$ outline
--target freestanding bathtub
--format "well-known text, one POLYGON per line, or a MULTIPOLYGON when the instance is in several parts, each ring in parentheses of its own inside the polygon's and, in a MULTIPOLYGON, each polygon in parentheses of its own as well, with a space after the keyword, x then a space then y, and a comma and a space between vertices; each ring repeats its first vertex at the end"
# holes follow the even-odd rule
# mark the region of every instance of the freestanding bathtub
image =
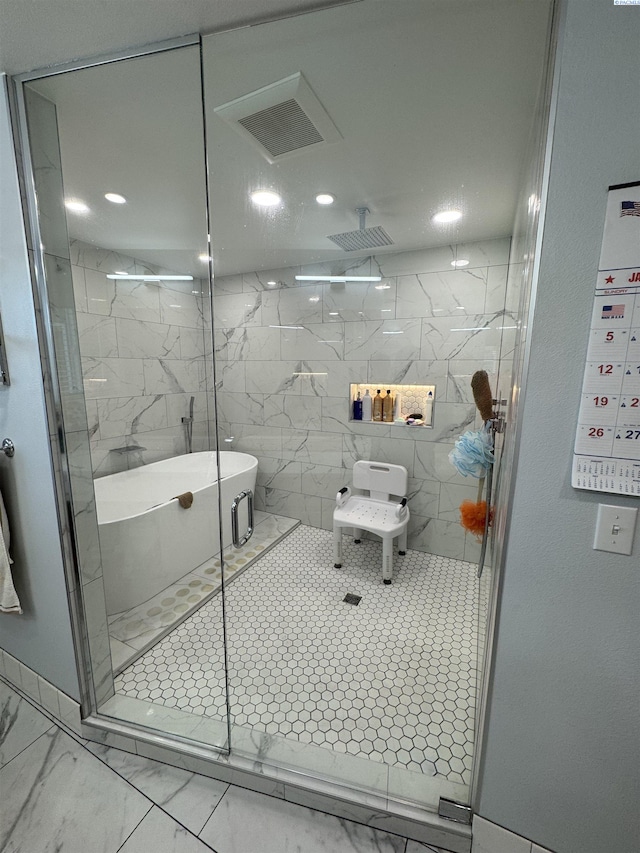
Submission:
MULTIPOLYGON (((223 450, 220 454, 220 484, 215 452, 201 452, 179 456, 94 480, 103 569, 107 614, 112 615, 129 609, 149 599, 220 551, 220 534, 218 496, 220 486, 223 548, 232 544, 231 507, 235 497, 245 489, 255 490, 258 459, 248 454, 223 450), (186 492, 193 492, 193 503, 189 509, 182 508, 176 497, 186 492)), ((239 511, 239 529, 245 530, 246 504, 244 500, 239 511)))

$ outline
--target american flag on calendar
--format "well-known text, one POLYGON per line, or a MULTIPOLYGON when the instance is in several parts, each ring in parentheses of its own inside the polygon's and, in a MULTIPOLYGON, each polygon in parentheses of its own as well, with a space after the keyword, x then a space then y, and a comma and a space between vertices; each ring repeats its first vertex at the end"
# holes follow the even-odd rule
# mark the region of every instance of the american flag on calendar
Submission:
POLYGON ((618 304, 616 305, 604 305, 602 308, 602 312, 601 317, 604 319, 619 319, 624 317, 625 304, 618 304))
POLYGON ((628 215, 635 216, 640 216, 640 202, 636 201, 622 201, 621 203, 620 216, 624 216, 628 215))

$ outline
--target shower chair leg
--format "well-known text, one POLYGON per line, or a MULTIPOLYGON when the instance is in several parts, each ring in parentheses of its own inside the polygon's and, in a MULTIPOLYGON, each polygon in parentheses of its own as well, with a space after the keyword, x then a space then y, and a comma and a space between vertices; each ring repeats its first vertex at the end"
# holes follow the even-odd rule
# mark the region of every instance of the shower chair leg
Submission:
POLYGON ((383 581, 386 584, 391 584, 393 565, 393 537, 385 537, 383 540, 383 563, 382 567, 383 581))
POLYGON ((399 555, 403 556, 406 554, 407 546, 407 526, 405 526, 398 538, 399 555))
POLYGON ((333 536, 334 548, 334 568, 342 568, 342 527, 334 526, 333 536))
POLYGON ((362 535, 362 531, 360 529, 354 528, 353 529, 354 544, 360 544, 362 535))

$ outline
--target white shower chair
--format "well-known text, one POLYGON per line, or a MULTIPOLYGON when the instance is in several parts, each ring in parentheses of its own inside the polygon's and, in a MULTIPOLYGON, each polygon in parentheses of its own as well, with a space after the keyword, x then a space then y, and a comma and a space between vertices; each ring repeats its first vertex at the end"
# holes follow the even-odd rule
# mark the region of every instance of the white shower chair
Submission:
POLYGON ((407 527, 410 516, 406 496, 392 501, 392 496, 406 495, 409 472, 403 466, 369 461, 357 461, 353 467, 352 484, 353 488, 366 491, 370 494, 352 494, 350 487, 344 487, 337 493, 333 520, 334 548, 334 568, 342 568, 342 529, 346 527, 354 528, 354 543, 359 544, 361 531, 366 530, 381 537, 383 541, 382 575, 385 584, 391 584, 393 565, 393 539, 399 537, 399 555, 405 555, 407 546, 407 527))

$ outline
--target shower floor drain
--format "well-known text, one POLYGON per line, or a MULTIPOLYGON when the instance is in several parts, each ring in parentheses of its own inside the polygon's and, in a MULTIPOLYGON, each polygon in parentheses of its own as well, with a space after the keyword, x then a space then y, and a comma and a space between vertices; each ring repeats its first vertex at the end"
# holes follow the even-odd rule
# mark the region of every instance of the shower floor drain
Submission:
POLYGON ((360 602, 362 597, 352 594, 347 594, 343 600, 345 602, 349 604, 357 606, 360 602))

